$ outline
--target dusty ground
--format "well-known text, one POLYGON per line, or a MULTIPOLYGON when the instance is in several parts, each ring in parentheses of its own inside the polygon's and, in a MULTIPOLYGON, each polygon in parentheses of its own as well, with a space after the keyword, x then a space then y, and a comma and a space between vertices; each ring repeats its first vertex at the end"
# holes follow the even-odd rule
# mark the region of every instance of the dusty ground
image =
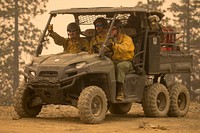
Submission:
POLYGON ((188 112, 187 116, 178 118, 171 117, 159 118, 148 118, 144 116, 141 105, 139 104, 134 104, 130 112, 126 115, 111 115, 108 111, 106 118, 102 124, 93 125, 87 124, 83 124, 80 120, 76 109, 72 107, 68 106, 45 106, 37 117, 38 118, 24 118, 16 120, 13 120, 12 116, 13 114, 13 108, 5 106, 0 107, 0 133, 74 133, 72 132, 81 133, 140 133, 169 133, 167 132, 174 133, 200 133, 200 104, 196 103, 191 103, 189 112, 188 112))

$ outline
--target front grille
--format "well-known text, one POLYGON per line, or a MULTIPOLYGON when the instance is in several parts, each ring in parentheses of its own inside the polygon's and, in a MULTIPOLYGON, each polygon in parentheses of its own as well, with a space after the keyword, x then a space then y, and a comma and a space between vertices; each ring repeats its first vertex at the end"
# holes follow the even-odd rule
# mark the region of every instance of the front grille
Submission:
POLYGON ((38 86, 42 87, 40 86, 46 86, 50 87, 51 85, 51 87, 56 86, 60 86, 60 83, 59 83, 57 78, 55 77, 41 77, 33 79, 29 82, 29 86, 30 85, 34 87, 38 87, 38 86))
POLYGON ((58 76, 58 72, 56 71, 42 71, 39 73, 39 77, 57 77, 58 76))

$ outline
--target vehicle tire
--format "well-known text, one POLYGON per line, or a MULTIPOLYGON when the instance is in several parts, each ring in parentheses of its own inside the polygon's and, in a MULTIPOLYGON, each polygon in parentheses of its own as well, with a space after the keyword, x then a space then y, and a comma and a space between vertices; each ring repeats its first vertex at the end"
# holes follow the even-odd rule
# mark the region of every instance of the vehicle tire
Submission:
POLYGON ((105 117, 107 110, 107 99, 105 94, 103 90, 100 88, 96 86, 88 86, 90 87, 86 87, 81 93, 78 100, 78 104, 77 107, 79 112, 80 118, 84 123, 93 124, 97 124, 102 122, 105 118, 105 117))
POLYGON ((169 90, 170 90, 170 106, 168 114, 170 116, 177 117, 181 117, 186 115, 189 109, 190 100, 190 96, 187 88, 185 88, 187 87, 178 83, 177 83, 173 85, 172 85, 169 90))
POLYGON ((14 96, 14 108, 18 115, 22 117, 36 117, 38 115, 42 108, 42 104, 40 104, 36 106, 32 106, 33 101, 37 98, 39 98, 35 95, 34 91, 29 88, 28 87, 26 83, 24 81, 17 89, 14 96))
POLYGON ((145 88, 142 102, 142 106, 144 111, 144 114, 151 117, 162 117, 166 115, 167 115, 169 109, 170 103, 169 97, 169 93, 165 86, 159 83, 155 83, 145 88))
POLYGON ((111 103, 109 107, 109 109, 110 113, 115 114, 127 114, 130 110, 132 106, 132 102, 130 103, 111 103))

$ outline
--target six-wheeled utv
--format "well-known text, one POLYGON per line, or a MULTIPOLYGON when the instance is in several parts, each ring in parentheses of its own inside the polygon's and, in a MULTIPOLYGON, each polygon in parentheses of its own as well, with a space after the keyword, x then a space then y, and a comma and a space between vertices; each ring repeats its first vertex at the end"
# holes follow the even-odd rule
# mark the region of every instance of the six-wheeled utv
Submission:
POLYGON ((34 117, 38 115, 44 105, 52 104, 57 105, 70 105, 77 108, 81 119, 84 123, 101 123, 104 119, 108 110, 113 114, 125 114, 129 112, 133 103, 141 103, 146 116, 154 117, 173 116, 185 116, 188 111, 190 100, 190 96, 187 88, 183 85, 178 83, 168 84, 165 77, 167 74, 182 73, 189 73, 192 69, 192 56, 181 52, 180 47, 176 45, 176 32, 163 27, 160 23, 164 15, 159 12, 149 12, 143 9, 134 7, 100 7, 98 8, 74 8, 51 11, 50 16, 40 40, 34 57, 31 63, 27 65, 22 73, 24 76, 24 81, 17 90, 14 97, 14 108, 18 115, 22 117, 34 117), (56 54, 42 55, 42 49, 48 35, 47 27, 55 17, 69 15, 74 16, 74 21, 81 26, 86 26, 85 30, 81 32, 83 37, 90 41, 91 37, 95 36, 95 30, 93 26, 93 21, 99 17, 104 17, 108 22, 112 22, 107 34, 107 38, 104 43, 99 54, 90 54, 86 52, 82 52, 77 54, 68 54, 64 52, 56 54), (113 62, 110 58, 106 57, 104 53, 104 49, 108 40, 113 23, 117 18, 123 23, 123 32, 131 37, 135 45, 135 55, 133 61, 134 69, 127 74, 124 86, 125 98, 123 101, 116 101, 116 83, 115 70, 113 62))

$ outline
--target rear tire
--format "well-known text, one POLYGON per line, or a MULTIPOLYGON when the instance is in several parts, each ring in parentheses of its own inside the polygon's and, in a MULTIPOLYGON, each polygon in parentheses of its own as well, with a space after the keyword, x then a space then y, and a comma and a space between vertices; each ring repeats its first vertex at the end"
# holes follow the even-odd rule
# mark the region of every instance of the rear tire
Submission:
POLYGON ((170 116, 177 117, 181 117, 186 115, 189 109, 190 100, 190 96, 188 90, 185 86, 178 83, 177 83, 173 85, 172 85, 169 90, 170 90, 170 106, 168 114, 170 116))
POLYGON ((130 110, 132 106, 132 103, 111 103, 109 107, 109 109, 110 113, 115 114, 127 114, 130 110))
POLYGON ((107 99, 105 94, 103 90, 100 88, 96 86, 88 86, 90 87, 86 87, 81 93, 79 97, 78 103, 77 107, 79 112, 80 118, 84 123, 92 124, 96 124, 100 123, 105 119, 105 115, 107 111, 107 99))
POLYGON ((33 106, 32 104, 35 99, 40 98, 36 96, 34 91, 29 88, 28 87, 26 83, 25 82, 20 85, 20 86, 16 91, 14 97, 14 108, 18 115, 22 117, 35 117, 39 114, 40 110, 41 112, 42 104, 36 105, 38 106, 33 106))
POLYGON ((144 93, 143 99, 142 101, 142 105, 144 112, 145 115, 153 117, 161 117, 165 116, 168 112, 170 104, 169 95, 168 91, 165 86, 159 83, 155 83, 145 88, 144 93))

